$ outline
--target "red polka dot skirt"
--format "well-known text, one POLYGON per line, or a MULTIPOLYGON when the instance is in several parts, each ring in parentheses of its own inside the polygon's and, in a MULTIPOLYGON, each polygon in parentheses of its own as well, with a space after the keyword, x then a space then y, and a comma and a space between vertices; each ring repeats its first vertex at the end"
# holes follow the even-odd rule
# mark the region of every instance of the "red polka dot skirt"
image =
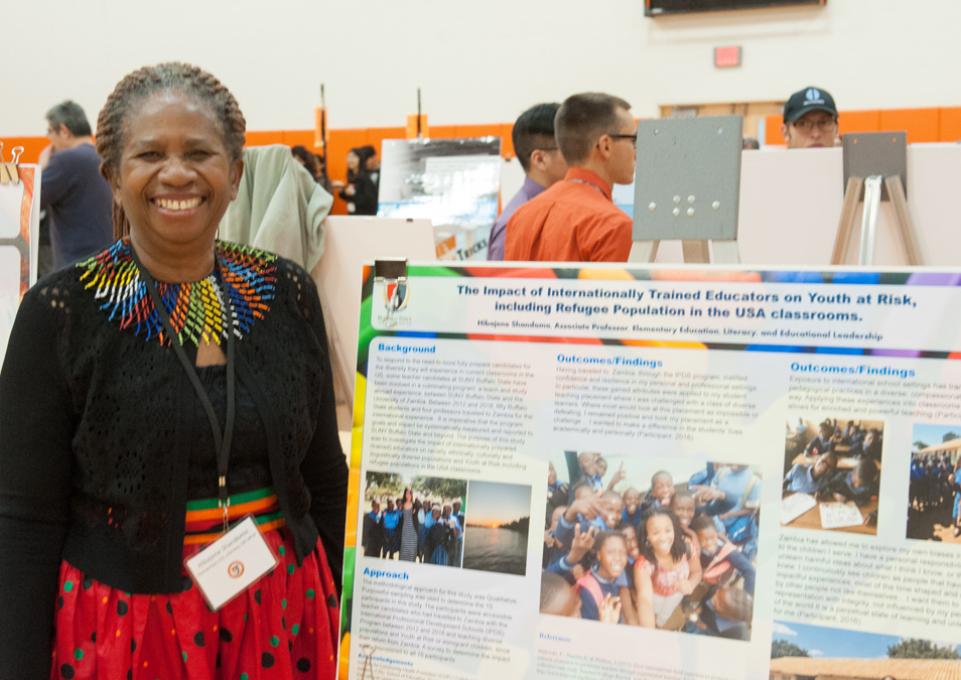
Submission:
MULTIPOLYGON (((321 542, 298 568, 292 546, 277 528, 262 534, 278 559, 278 567, 216 612, 211 612, 195 584, 175 595, 128 594, 87 577, 67 562, 61 564, 51 679, 146 680, 266 680, 298 678, 334 679, 339 608, 333 580, 321 542)), ((202 544, 184 545, 185 559, 202 549, 202 544)))

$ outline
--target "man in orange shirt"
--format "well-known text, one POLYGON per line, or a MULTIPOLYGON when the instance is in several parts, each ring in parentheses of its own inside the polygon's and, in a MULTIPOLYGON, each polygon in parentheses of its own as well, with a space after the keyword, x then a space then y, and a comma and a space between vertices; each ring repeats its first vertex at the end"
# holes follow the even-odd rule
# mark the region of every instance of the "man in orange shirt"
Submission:
POLYGON ((558 261, 590 262, 595 261, 625 262, 632 246, 632 219, 612 203, 611 191, 613 183, 629 184, 633 181, 636 153, 636 124, 630 113, 630 105, 622 99, 601 93, 585 93, 571 96, 560 106, 555 121, 555 132, 560 150, 570 169, 563 179, 517 210, 508 223, 506 233, 505 260, 558 261))

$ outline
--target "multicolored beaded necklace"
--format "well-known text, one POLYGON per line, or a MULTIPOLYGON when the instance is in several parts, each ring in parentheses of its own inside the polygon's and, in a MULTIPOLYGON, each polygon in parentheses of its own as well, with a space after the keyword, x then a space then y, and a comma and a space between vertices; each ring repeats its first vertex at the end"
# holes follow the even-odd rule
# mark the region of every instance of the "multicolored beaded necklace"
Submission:
MULTIPOLYGON (((197 346, 202 342, 219 344, 225 340, 228 326, 232 326, 236 337, 241 338, 250 332, 255 319, 262 319, 269 310, 269 302, 274 298, 276 282, 276 256, 248 246, 217 241, 216 250, 217 271, 196 282, 174 283, 158 282, 157 289, 181 343, 197 346), (233 309, 232 323, 228 324, 223 298, 224 291, 229 295, 233 309)), ((129 241, 121 239, 107 249, 77 265, 83 272, 80 277, 86 289, 94 289, 95 299, 103 301, 100 307, 111 321, 117 321, 120 329, 129 330, 147 340, 156 338, 161 345, 169 345, 169 339, 164 336, 163 325, 132 256, 129 241)))

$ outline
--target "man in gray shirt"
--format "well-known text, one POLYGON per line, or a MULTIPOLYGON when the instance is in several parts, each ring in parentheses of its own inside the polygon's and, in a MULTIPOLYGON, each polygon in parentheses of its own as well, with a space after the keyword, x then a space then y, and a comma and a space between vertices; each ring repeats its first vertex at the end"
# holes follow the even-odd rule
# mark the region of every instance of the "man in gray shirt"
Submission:
POLYGON ((99 251, 112 242, 112 196, 110 186, 100 173, 100 159, 95 149, 90 125, 82 108, 73 101, 65 101, 51 108, 46 115, 48 125, 47 136, 51 143, 41 156, 41 206, 46 209, 50 220, 50 230, 54 269, 60 269, 99 251))

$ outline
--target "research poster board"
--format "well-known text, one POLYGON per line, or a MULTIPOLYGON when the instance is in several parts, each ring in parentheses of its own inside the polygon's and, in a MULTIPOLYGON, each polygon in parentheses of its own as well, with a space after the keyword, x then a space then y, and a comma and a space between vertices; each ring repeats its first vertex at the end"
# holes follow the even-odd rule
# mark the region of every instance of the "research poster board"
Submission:
POLYGON ((8 182, 0 184, 0 361, 4 356, 8 339, 21 297, 36 280, 40 205, 40 167, 33 164, 17 165, 19 182, 8 182))
POLYGON ((379 217, 430 219, 434 225, 437 260, 486 260, 489 234, 497 215, 501 172, 500 137, 483 137, 479 138, 423 140, 386 140, 382 143, 378 211, 379 217))
POLYGON ((952 587, 961 559, 958 469, 961 430, 961 329, 952 312, 961 306, 961 272, 921 270, 796 270, 543 265, 409 265, 406 281, 376 280, 366 268, 349 491, 340 676, 352 679, 621 678, 723 680, 812 677, 934 678, 960 671, 961 607, 952 587))

